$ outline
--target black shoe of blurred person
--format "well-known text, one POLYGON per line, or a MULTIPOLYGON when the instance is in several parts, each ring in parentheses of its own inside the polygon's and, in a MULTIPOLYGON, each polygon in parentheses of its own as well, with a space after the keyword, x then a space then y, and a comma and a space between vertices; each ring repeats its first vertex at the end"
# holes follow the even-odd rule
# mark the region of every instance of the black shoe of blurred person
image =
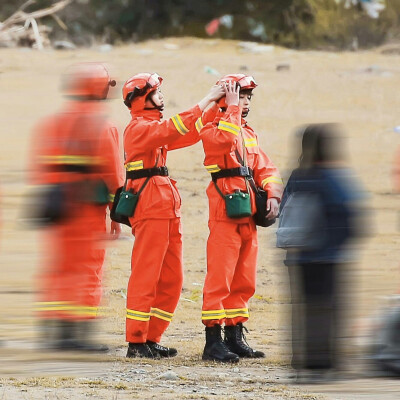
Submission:
POLYGON ((152 352, 152 353, 157 354, 162 358, 165 358, 172 357, 176 356, 178 352, 175 348, 171 348, 163 346, 158 343, 151 341, 147 341, 146 343, 152 352))
POLYGON ((93 342, 84 342, 72 339, 70 340, 64 340, 59 342, 56 349, 63 351, 78 351, 94 353, 105 353, 109 351, 109 347, 106 345, 93 342))
POLYGON ((225 333, 224 341, 229 350, 234 353, 243 358, 264 358, 266 353, 252 349, 248 344, 245 336, 243 331, 246 330, 248 332, 241 322, 234 326, 224 326, 224 335, 225 333))
POLYGON ((306 384, 304 385, 319 384, 328 383, 333 380, 331 375, 329 374, 330 370, 328 369, 321 369, 323 370, 315 369, 306 369, 308 370, 303 370, 298 372, 296 380, 295 379, 296 384, 306 384))
POLYGON ((82 321, 59 321, 59 337, 56 343, 55 349, 63 351, 77 351, 99 353, 104 353, 110 351, 107 345, 97 343, 92 340, 93 331, 94 331, 93 327, 94 321, 84 320, 82 321))
POLYGON ((221 334, 221 325, 215 325, 212 327, 205 327, 206 337, 206 343, 204 349, 202 358, 203 360, 223 362, 235 363, 239 361, 239 356, 236 354, 230 351, 222 339, 221 334))
POLYGON ((152 351, 149 346, 145 343, 129 343, 128 350, 126 356, 128 358, 145 358, 156 359, 160 358, 160 356, 152 351))

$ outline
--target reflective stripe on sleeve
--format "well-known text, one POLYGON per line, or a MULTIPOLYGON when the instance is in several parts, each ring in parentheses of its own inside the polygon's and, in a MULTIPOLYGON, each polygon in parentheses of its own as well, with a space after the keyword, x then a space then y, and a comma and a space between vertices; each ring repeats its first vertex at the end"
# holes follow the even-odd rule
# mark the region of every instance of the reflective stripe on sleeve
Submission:
POLYGON ((199 117, 196 122, 195 125, 196 129, 198 132, 199 134, 204 125, 203 124, 201 117, 199 117))
POLYGON ((245 147, 254 147, 258 145, 257 143, 257 139, 255 138, 252 138, 248 139, 244 139, 245 147))
POLYGON ((226 131, 231 133, 237 136, 240 132, 241 131, 240 127, 234 124, 224 121, 221 120, 218 125, 218 129, 226 131))
POLYGON ((175 127, 177 130, 181 135, 185 135, 189 130, 184 124, 179 114, 177 114, 171 118, 172 122, 173 122, 175 127))
POLYGON ((115 198, 115 194, 109 194, 108 197, 109 202, 113 202, 115 198))
POLYGON ((267 178, 262 181, 262 184, 263 188, 266 184, 270 183, 274 183, 283 185, 283 182, 281 178, 280 177, 272 176, 267 178))

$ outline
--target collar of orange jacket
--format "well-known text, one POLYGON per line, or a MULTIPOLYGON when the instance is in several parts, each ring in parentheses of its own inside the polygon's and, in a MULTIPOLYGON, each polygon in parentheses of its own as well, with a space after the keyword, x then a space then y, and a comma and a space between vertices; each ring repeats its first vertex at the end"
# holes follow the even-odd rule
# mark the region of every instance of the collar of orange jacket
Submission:
POLYGON ((163 116, 163 114, 157 109, 148 109, 150 110, 132 111, 131 112, 132 119, 140 117, 145 118, 151 120, 161 120, 163 116))
MULTIPOLYGON (((225 113, 226 112, 221 109, 220 108, 216 115, 215 122, 217 122, 218 123, 220 119, 224 116, 225 113)), ((243 118, 241 116, 241 126, 245 126, 247 125, 247 121, 243 118)))

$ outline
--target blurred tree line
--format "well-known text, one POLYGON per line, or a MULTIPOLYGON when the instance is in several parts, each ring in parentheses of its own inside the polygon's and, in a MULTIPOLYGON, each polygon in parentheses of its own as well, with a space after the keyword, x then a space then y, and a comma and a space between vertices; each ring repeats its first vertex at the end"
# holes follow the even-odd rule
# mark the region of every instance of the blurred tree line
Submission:
MULTIPOLYGON (((371 18, 359 7, 344 8, 344 0, 111 0, 75 0, 57 15, 67 24, 68 30, 64 30, 51 16, 42 21, 53 28, 52 37, 58 39, 69 39, 80 45, 89 45, 94 42, 116 43, 131 40, 135 41, 172 36, 185 36, 208 37, 204 27, 212 20, 228 14, 231 24, 221 25, 213 37, 232 39, 257 41, 298 48, 348 48, 356 41, 360 47, 372 46, 400 37, 400 0, 386 0, 386 8, 376 20, 371 18)), ((27 0, 2 0, 0 11, 0 21, 4 20, 27 0)), ((38 0, 24 11, 28 12, 47 7, 58 0, 38 0)))

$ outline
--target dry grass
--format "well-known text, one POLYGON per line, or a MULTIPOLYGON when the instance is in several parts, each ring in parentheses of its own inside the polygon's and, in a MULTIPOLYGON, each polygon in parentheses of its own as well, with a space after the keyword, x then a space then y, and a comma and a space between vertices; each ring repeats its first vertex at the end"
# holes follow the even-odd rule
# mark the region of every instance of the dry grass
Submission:
MULTIPOLYGON (((122 81, 138 71, 156 71, 165 78, 163 89, 167 104, 165 117, 189 107, 204 95, 217 78, 204 72, 204 65, 211 66, 222 73, 244 71, 254 75, 260 85, 255 92, 249 122, 260 135, 261 145, 283 172, 292 164, 292 129, 303 122, 341 122, 349 134, 349 150, 354 168, 370 193, 369 202, 373 210, 373 235, 360 249, 359 264, 353 267, 353 318, 352 335, 361 333, 359 318, 369 316, 379 305, 379 296, 395 293, 399 284, 398 252, 400 241, 397 216, 399 209, 398 198, 391 194, 391 171, 394 152, 400 140, 391 128, 399 124, 400 97, 397 92, 400 82, 399 56, 383 56, 377 51, 351 53, 296 52, 278 48, 273 52, 261 54, 240 53, 235 42, 172 39, 116 48, 108 54, 84 49, 71 52, 36 52, 20 49, 14 50, 0 49, 0 76, 3 88, 0 92, 0 105, 4 111, 0 146, 2 231, 0 256, 2 269, 0 299, 2 306, 0 340, 19 340, 1 350, 5 358, 0 370, 1 374, 49 376, 45 378, 3 379, 4 398, 43 398, 44 388, 57 388, 60 398, 76 399, 83 393, 105 399, 142 398, 222 399, 251 398, 323 398, 297 389, 279 385, 273 371, 283 373, 289 361, 288 335, 289 299, 286 271, 281 262, 282 254, 274 246, 274 229, 260 230, 259 270, 257 292, 251 303, 251 312, 249 342, 257 344, 268 353, 266 360, 241 362, 239 374, 233 372, 233 367, 203 363, 200 359, 203 343, 203 328, 200 321, 202 290, 206 266, 205 247, 208 234, 206 188, 208 177, 202 166, 203 154, 200 144, 169 154, 168 166, 182 191, 183 210, 185 279, 181 302, 163 342, 179 347, 180 355, 175 359, 161 362, 128 360, 124 358, 124 315, 126 287, 130 270, 130 254, 133 243, 129 230, 124 227, 123 238, 109 247, 105 271, 105 302, 108 312, 100 327, 100 339, 113 346, 112 355, 86 358, 70 355, 54 356, 24 350, 23 343, 32 343, 36 334, 31 306, 34 299, 34 279, 40 259, 38 251, 39 232, 23 230, 17 220, 24 195, 24 170, 31 127, 43 116, 57 110, 62 103, 58 90, 60 72, 74 61, 105 61, 113 64, 122 81), (169 368, 177 372, 180 381, 173 383, 160 381, 157 377, 169 368), (202 384, 215 387, 215 394, 192 392, 202 384), (276 73, 275 66, 282 62, 290 64, 290 71, 276 73), (164 48, 165 42, 175 42, 181 47, 176 51, 164 48), (30 394, 23 397, 13 390, 28 388, 30 394), (68 377, 76 374, 88 377, 86 382, 68 377), (234 389, 224 390, 225 381, 231 381, 234 389), (149 372, 143 375, 131 372, 142 368, 149 372), (217 373, 228 374, 229 378, 219 378, 217 373), (372 64, 380 67, 367 72, 372 64), (143 50, 154 52, 143 56, 143 50)), ((130 116, 119 98, 109 103, 111 114, 121 133, 130 116)), ((371 397, 380 386, 371 385, 371 397)), ((341 392, 343 396, 353 390, 344 388, 341 392)), ((353 399, 357 398, 357 390, 353 391, 353 399)))

